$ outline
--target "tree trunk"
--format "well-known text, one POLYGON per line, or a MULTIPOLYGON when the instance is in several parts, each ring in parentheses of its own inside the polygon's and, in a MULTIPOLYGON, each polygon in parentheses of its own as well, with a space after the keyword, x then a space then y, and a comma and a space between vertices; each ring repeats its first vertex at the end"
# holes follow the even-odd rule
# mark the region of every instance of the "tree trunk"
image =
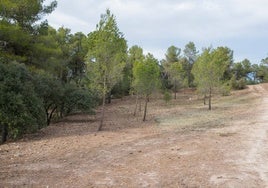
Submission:
POLYGON ((112 97, 111 90, 108 94, 108 101, 107 101, 109 105, 111 103, 111 99, 112 97))
POLYGON ((1 144, 5 143, 7 140, 8 132, 8 128, 7 124, 2 124, 2 133, 1 144))
POLYGON ((142 106, 141 108, 142 104, 142 99, 141 101, 142 97, 139 97, 139 112, 143 111, 142 110, 142 106))
POLYGON ((149 95, 146 95, 145 102, 144 112, 143 121, 147 120, 146 119, 147 110, 147 106, 149 99, 149 95))
POLYGON ((190 76, 191 72, 190 67, 188 67, 187 76, 188 87, 190 87, 191 83, 191 79, 190 76))
POLYGON ((64 104, 65 106, 64 101, 61 105, 60 114, 60 118, 63 118, 64 110, 64 104))
POLYGON ((205 93, 204 97, 203 101, 204 99, 204 105, 206 105, 206 99, 207 97, 205 93))
POLYGON ((135 109, 133 115, 136 116, 136 114, 138 106, 139 96, 137 94, 136 99, 135 109))
POLYGON ((57 106, 55 106, 50 113, 48 111, 47 114, 47 126, 49 126, 52 118, 53 113, 54 113, 57 108, 57 106))
POLYGON ((102 102, 102 106, 101 119, 100 124, 98 128, 98 131, 101 131, 102 129, 104 118, 105 104, 106 97, 105 93, 103 93, 102 102))
POLYGON ((177 82, 176 84, 176 78, 174 81, 174 98, 176 101, 177 97, 177 84, 176 86, 177 82))
POLYGON ((191 72, 192 66, 190 62, 188 62, 187 73, 187 77, 188 87, 192 86, 191 85, 191 72))
POLYGON ((212 92, 212 88, 210 88, 209 91, 209 110, 211 110, 211 104, 212 92))

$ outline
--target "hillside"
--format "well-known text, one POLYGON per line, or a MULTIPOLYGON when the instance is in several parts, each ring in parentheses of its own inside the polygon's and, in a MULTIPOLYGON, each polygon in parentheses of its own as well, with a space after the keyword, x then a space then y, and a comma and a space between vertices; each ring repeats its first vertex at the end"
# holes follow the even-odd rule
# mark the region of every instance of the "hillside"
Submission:
POLYGON ((148 108, 148 118, 147 122, 142 122, 142 112, 135 117, 132 115, 135 104, 135 99, 131 97, 113 101, 107 106, 103 131, 95 132, 98 126, 99 114, 93 115, 81 114, 73 115, 40 131, 36 134, 27 136, 21 140, 0 146, 0 187, 268 187, 268 116, 266 112, 268 108, 268 84, 249 86, 248 89, 234 92, 229 97, 217 97, 213 99, 212 112, 202 105, 202 101, 191 91, 180 92, 177 101, 173 100, 167 105, 158 95, 151 99, 148 108))

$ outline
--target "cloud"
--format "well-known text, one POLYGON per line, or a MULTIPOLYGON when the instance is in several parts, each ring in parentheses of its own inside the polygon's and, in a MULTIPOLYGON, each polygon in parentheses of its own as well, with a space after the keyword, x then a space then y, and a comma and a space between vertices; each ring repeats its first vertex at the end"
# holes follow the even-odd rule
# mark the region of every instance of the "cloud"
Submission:
MULTIPOLYGON (((79 0, 79 2, 75 1, 59 1, 59 5, 55 12, 49 18, 49 22, 56 26, 63 26, 71 28, 73 32, 81 31, 86 34, 95 29, 96 24, 99 22, 100 16, 108 7, 114 15, 115 13, 119 28, 124 34, 130 45, 138 44, 147 51, 151 50, 157 53, 159 58, 163 54, 169 45, 176 45, 182 48, 189 41, 193 41, 202 47, 202 45, 228 44, 236 47, 237 51, 245 47, 239 44, 248 45, 256 38, 256 40, 268 43, 267 39, 268 21, 268 11, 266 11, 268 4, 268 0, 182 0, 178 1, 170 0, 105 0, 101 1, 93 0, 79 0), (240 43, 236 44, 229 41, 235 41, 240 43)), ((263 47, 265 44, 255 44, 263 47)))
POLYGON ((124 30, 132 35, 136 38, 145 36, 152 39, 159 38, 164 38, 166 34, 171 37, 174 36, 181 38, 190 38, 193 40, 212 40, 220 38, 225 39, 223 38, 235 37, 243 35, 247 35, 249 31, 255 31, 256 26, 264 20, 267 19, 266 11, 261 11, 259 6, 254 5, 255 9, 248 9, 251 7, 240 1, 235 0, 224 2, 220 1, 204 0, 180 1, 179 3, 175 3, 172 1, 148 1, 144 2, 140 1, 124 1, 116 0, 114 1, 108 1, 101 6, 109 7, 117 16, 120 24, 124 30), (244 10, 240 10, 241 7, 244 10))
POLYGON ((71 28, 73 30, 77 30, 77 32, 86 27, 88 27, 88 23, 86 21, 82 21, 84 20, 78 18, 59 11, 57 12, 55 12, 52 16, 48 16, 49 21, 50 20, 49 24, 56 28, 58 28, 64 26, 64 27, 71 28), (78 25, 79 27, 76 26, 78 25))

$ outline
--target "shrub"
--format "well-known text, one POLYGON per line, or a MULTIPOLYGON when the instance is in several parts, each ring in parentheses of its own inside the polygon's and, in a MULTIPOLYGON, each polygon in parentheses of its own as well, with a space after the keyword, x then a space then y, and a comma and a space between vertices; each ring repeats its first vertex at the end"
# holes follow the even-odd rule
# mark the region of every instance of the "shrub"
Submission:
POLYGON ((165 91, 164 94, 163 98, 166 103, 170 102, 172 98, 172 97, 169 91, 165 91))
POLYGON ((35 131, 44 126, 45 122, 45 113, 42 105, 42 101, 37 95, 34 89, 33 76, 24 65, 15 63, 3 64, 5 63, 0 63, 0 119, 2 130, 2 141, 5 141, 7 136, 13 138, 17 138, 26 133, 30 133, 35 131))
POLYGON ((245 78, 242 78, 238 80, 237 83, 237 89, 245 89, 247 83, 245 78))
POLYGON ((238 80, 237 81, 234 74, 230 81, 231 85, 231 86, 233 89, 237 89, 240 90, 245 88, 247 83, 246 79, 244 78, 242 78, 238 80))
POLYGON ((229 96, 231 92, 231 87, 229 83, 228 82, 224 84, 223 84, 221 88, 220 89, 221 94, 224 96, 229 96))

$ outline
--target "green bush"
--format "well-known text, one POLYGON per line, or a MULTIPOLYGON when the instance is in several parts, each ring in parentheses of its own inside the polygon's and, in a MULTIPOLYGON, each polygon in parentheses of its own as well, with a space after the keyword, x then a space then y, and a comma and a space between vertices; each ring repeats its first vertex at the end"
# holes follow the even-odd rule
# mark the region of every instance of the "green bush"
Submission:
POLYGON ((76 84, 63 83, 47 73, 31 73, 24 64, 10 63, 8 64, 0 63, 0 129, 2 133, 2 143, 7 139, 7 137, 15 139, 20 137, 21 135, 34 132, 49 124, 54 115, 60 112, 61 116, 65 115, 77 110, 90 112, 96 105, 97 100, 94 94, 90 91, 86 89, 80 88, 76 84))
POLYGON ((45 125, 45 112, 43 108, 42 101, 37 95, 34 89, 33 76, 24 65, 15 63, 3 64, 5 63, 0 63, 0 118, 2 133, 6 130, 6 134, 3 134, 2 140, 7 139, 3 137, 8 136, 12 138, 19 138, 22 134, 34 132, 45 125))
POLYGON ((172 98, 172 97, 169 91, 165 91, 164 94, 163 98, 166 103, 170 102, 172 98))
POLYGON ((76 84, 64 83, 50 75, 46 73, 40 73, 36 75, 35 85, 36 87, 36 91, 40 99, 42 99, 43 107, 46 112, 46 121, 48 126, 53 118, 54 117, 61 118, 66 115, 70 114, 72 112, 80 110, 81 111, 91 112, 93 108, 97 105, 96 100, 97 102, 96 96, 90 90, 83 88, 78 87, 76 84))
POLYGON ((93 108, 98 104, 97 94, 96 96, 94 93, 87 89, 83 88, 78 88, 77 86, 70 84, 66 84, 64 88, 64 95, 61 99, 62 109, 61 113, 66 115, 71 113, 75 111, 92 112, 93 108))
POLYGON ((247 84, 247 82, 245 78, 244 77, 238 80, 237 81, 234 74, 230 81, 231 86, 233 89, 242 90, 240 89, 245 89, 245 88, 247 84))
POLYGON ((228 82, 224 84, 223 84, 221 88, 220 89, 222 95, 225 96, 229 96, 231 92, 231 87, 229 83, 228 82))

